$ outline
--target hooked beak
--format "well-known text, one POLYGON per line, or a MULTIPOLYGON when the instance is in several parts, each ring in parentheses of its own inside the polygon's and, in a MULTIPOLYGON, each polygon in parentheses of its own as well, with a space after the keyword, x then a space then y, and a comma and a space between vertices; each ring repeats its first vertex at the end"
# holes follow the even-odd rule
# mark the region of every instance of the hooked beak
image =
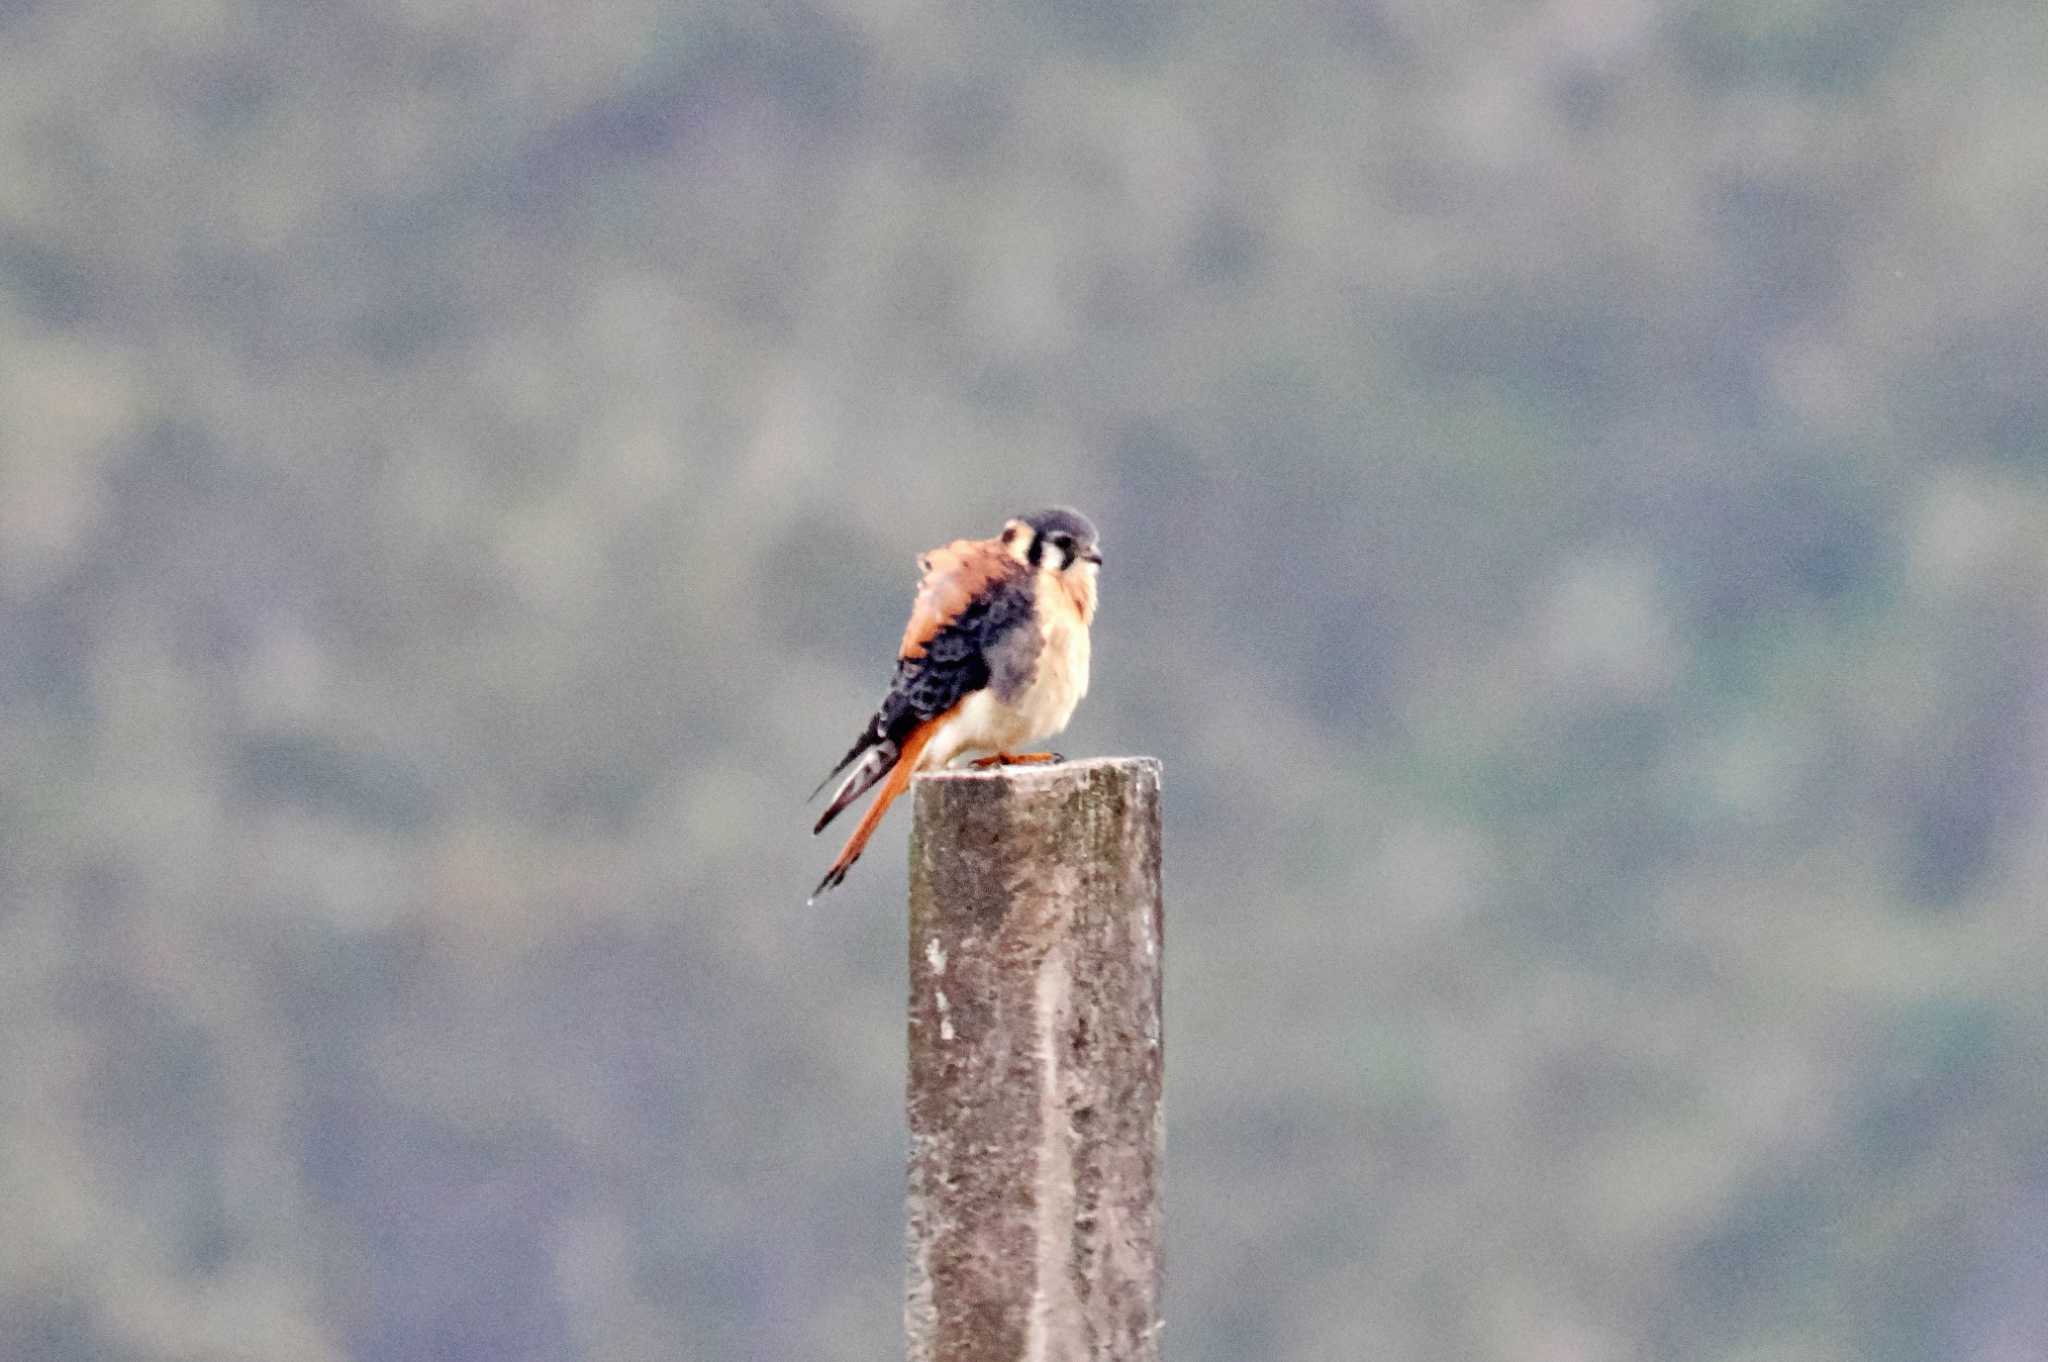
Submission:
POLYGON ((1102 564, 1103 560, 1099 550, 1092 550, 1078 556, 1084 561, 1099 566, 1102 564))

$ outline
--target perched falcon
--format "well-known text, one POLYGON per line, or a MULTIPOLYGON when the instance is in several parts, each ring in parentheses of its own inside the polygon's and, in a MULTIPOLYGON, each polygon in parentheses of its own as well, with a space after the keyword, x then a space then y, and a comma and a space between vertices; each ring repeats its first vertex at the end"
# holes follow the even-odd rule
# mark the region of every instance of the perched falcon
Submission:
POLYGON ((899 652, 894 679, 877 712, 819 789, 853 766, 813 830, 820 831, 861 794, 886 777, 886 782, 811 897, 842 882, 887 809, 918 771, 941 767, 967 751, 993 752, 976 765, 1058 760, 1049 753, 1018 753, 1018 749, 1061 732, 1089 685, 1090 639, 1101 559, 1095 527, 1076 510, 1057 508, 1009 520, 995 539, 956 541, 920 556, 921 581, 899 652))

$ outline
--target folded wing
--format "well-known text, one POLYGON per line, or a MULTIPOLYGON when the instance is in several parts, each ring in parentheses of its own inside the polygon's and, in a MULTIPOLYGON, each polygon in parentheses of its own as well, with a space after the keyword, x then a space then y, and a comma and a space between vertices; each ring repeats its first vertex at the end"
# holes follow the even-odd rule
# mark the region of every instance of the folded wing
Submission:
MULTIPOLYGON (((1030 572, 996 540, 959 540, 921 556, 922 575, 890 688, 868 724, 819 789, 852 767, 813 829, 819 832, 856 799, 898 767, 909 747, 912 763, 930 732, 922 732, 972 692, 990 684, 989 648, 1011 629, 1031 621, 1030 572)), ((892 781, 848 844, 822 888, 830 886, 859 853, 883 806, 908 783, 908 770, 900 781, 892 781)))

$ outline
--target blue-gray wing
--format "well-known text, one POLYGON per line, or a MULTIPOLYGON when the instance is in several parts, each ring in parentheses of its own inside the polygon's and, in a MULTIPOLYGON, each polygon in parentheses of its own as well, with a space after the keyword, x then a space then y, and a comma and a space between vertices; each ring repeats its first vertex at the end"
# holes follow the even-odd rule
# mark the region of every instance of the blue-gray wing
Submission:
POLYGON ((922 557, 924 572, 889 690, 866 727, 818 790, 858 761, 817 822, 817 832, 895 766, 905 741, 919 726, 940 717, 973 692, 989 685, 1000 646, 1020 628, 1034 628, 1030 569, 1009 554, 999 541, 957 541, 922 557))

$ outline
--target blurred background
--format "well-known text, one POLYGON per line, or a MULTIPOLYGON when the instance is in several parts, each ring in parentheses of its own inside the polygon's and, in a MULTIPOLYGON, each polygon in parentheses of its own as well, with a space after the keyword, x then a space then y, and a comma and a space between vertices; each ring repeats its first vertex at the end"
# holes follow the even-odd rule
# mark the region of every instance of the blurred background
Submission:
POLYGON ((1280 0, 1272 4, 603 0, 580 4, 0 1, 0 1355, 40 1362, 872 1359, 901 1355, 904 814, 834 897, 803 905, 837 840, 810 838, 806 794, 880 698, 921 550, 1052 501, 1082 506, 1106 535, 1094 688, 1062 750, 1161 756, 1168 803, 1169 1353, 1181 1362, 1413 1359, 2019 1360, 2048 1356, 2048 236, 2048 9, 2020 0, 1280 0))

